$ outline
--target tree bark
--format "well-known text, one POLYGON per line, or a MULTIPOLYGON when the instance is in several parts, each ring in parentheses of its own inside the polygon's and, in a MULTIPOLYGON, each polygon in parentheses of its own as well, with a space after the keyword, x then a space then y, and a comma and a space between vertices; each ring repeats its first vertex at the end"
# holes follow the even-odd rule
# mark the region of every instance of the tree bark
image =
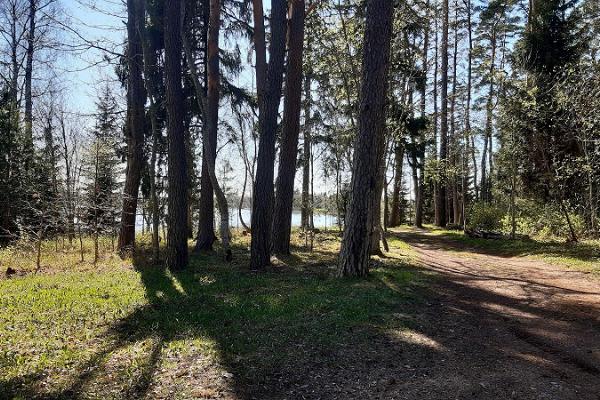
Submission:
POLYGON ((413 225, 416 227, 422 227, 422 205, 420 184, 419 177, 419 160, 417 156, 417 152, 416 148, 418 145, 413 137, 412 141, 413 151, 409 155, 409 162, 412 172, 412 181, 415 198, 415 209, 413 225))
POLYGON ((128 38, 128 82, 127 101, 128 107, 127 116, 128 120, 126 132, 127 140, 127 161, 126 176, 123 195, 123 202, 120 233, 119 232, 118 249, 122 257, 131 256, 135 245, 135 234, 136 214, 143 156, 144 129, 145 123, 145 99, 144 82, 142 77, 143 65, 142 33, 145 28, 145 17, 144 0, 127 0, 128 18, 127 26, 128 38))
MULTIPOLYGON (((220 30, 221 0, 210 0, 210 11, 208 37, 208 60, 207 64, 208 78, 208 83, 206 117, 207 126, 204 132, 203 142, 209 149, 205 148, 205 153, 210 149, 216 149, 216 142, 218 127, 220 90, 219 39, 220 30)), ((216 152, 207 158, 210 177, 212 186, 217 198, 220 216, 220 226, 221 246, 224 252, 225 260, 231 261, 229 218, 229 208, 225 194, 217 181, 216 172, 216 152)))
POLYGON ((456 110, 458 74, 457 71, 458 59, 458 42, 459 44, 458 32, 459 28, 458 1, 454 1, 455 14, 453 23, 454 27, 453 67, 452 84, 452 95, 450 109, 450 129, 451 147, 452 177, 451 181, 452 187, 452 211, 452 223, 458 226, 461 222, 461 213, 460 198, 458 186, 459 179, 458 166, 461 156, 458 147, 459 140, 456 125, 456 110))
POLYGON ((370 233, 372 226, 372 213, 374 192, 377 188, 376 180, 381 160, 378 151, 383 140, 385 125, 385 105, 387 100, 388 72, 392 31, 393 3, 388 0, 367 0, 366 5, 366 26, 364 39, 360 103, 359 130, 354 143, 354 156, 351 194, 339 262, 338 276, 365 276, 369 273, 370 242, 370 233))
POLYGON ((220 227, 221 243, 225 260, 230 261, 232 256, 230 248, 229 208, 225 194, 218 182, 216 174, 216 152, 211 155, 209 149, 216 148, 216 142, 218 127, 218 119, 220 88, 219 44, 220 18, 221 9, 220 0, 210 0, 210 12, 208 28, 207 45, 208 52, 207 65, 207 81, 208 85, 207 96, 204 96, 196 68, 191 46, 185 32, 181 33, 183 40, 185 55, 195 91, 199 107, 203 115, 205 123, 202 130, 204 152, 207 156, 203 158, 206 162, 212 188, 216 196, 220 214, 220 227))
POLYGON ((159 227, 160 223, 159 204, 156 183, 156 168, 157 162, 159 141, 161 136, 161 127, 158 120, 157 85, 154 80, 158 76, 158 61, 155 50, 150 48, 150 42, 147 30, 144 28, 144 37, 142 42, 144 62, 144 75, 147 94, 150 102, 150 106, 148 112, 151 126, 152 142, 149 170, 150 178, 150 203, 152 223, 152 258, 155 263, 159 263, 160 253, 160 246, 159 227))
POLYGON ((443 4, 442 15, 443 19, 442 34, 441 69, 441 118, 440 125, 441 129, 440 134, 440 163, 439 180, 436 205, 436 225, 444 228, 447 224, 447 180, 446 171, 448 159, 448 63, 449 16, 449 0, 443 0, 443 4))
POLYGON ((275 203, 273 218, 273 252, 277 254, 290 254, 290 241, 294 188, 294 182, 296 170, 300 124, 302 88, 302 77, 305 5, 305 0, 291 0, 290 5, 290 12, 291 16, 288 27, 288 50, 282 131, 275 203))
POLYGON ((395 157, 393 192, 392 193, 391 210, 389 222, 389 227, 397 227, 402 224, 401 211, 401 201, 402 183, 403 173, 404 151, 403 143, 397 142, 394 149, 395 157))
MULTIPOLYGON (((439 35, 438 31, 439 26, 437 12, 437 6, 438 2, 436 0, 436 8, 434 13, 435 49, 434 62, 433 91, 434 120, 433 125, 434 125, 433 134, 433 151, 436 162, 439 162, 438 144, 439 110, 438 92, 439 80, 438 81, 439 73, 439 35)), ((434 224, 439 225, 441 220, 440 207, 438 206, 439 180, 435 179, 433 185, 433 194, 434 216, 434 224)))
POLYGON ((491 168, 491 141, 493 130, 493 102, 495 90, 495 82, 494 78, 495 70, 496 48, 496 31, 492 30, 490 42, 491 50, 491 60, 489 72, 489 81, 488 96, 486 104, 486 122, 484 136, 484 141, 481 165, 481 199, 484 201, 490 201, 490 178, 487 172, 488 160, 490 160, 490 170, 491 168))
MULTIPOLYGON (((372 219, 370 253, 371 255, 384 256, 380 246, 380 242, 385 240, 384 234, 381 221, 381 208, 386 168, 385 156, 386 152, 385 136, 379 144, 377 151, 378 164, 379 164, 376 174, 375 190, 373 192, 373 196, 372 219)), ((387 250, 387 242, 385 246, 387 250)), ((384 133, 386 132, 384 127, 384 133)))
MULTIPOLYGON (((217 133, 215 130, 209 132, 209 143, 203 144, 200 184, 201 189, 200 193, 198 230, 195 247, 195 251, 212 251, 214 242, 216 241, 215 228, 215 217, 214 190, 210 176, 208 158, 216 159, 217 133)), ((207 48, 208 42, 208 35, 210 12, 210 1, 205 1, 202 5, 203 9, 202 12, 204 18, 201 35, 202 44, 205 48, 203 61, 205 66, 205 72, 203 76, 205 87, 200 87, 195 89, 197 93, 201 94, 204 99, 207 95, 208 82, 208 52, 207 48)), ((188 60, 189 69, 195 73, 196 68, 195 65, 190 65, 188 60)))
POLYGON ((183 100, 183 93, 181 83, 182 72, 181 57, 182 52, 181 31, 181 0, 165 0, 164 36, 165 44, 165 78, 166 106, 168 118, 167 128, 168 146, 168 205, 166 266, 172 270, 180 270, 186 268, 188 261, 187 228, 187 200, 188 178, 185 140, 183 100))
POLYGON ((265 88, 267 71, 266 50, 265 32, 264 19, 263 0, 252 0, 253 8, 254 32, 253 42, 255 47, 255 61, 257 97, 260 110, 262 107, 265 88))
POLYGON ((32 167, 31 163, 33 162, 33 110, 32 87, 33 59, 35 48, 36 16, 37 8, 36 0, 29 0, 29 27, 27 35, 26 63, 25 68, 25 108, 24 112, 25 134, 26 169, 32 167))
POLYGON ((304 87, 305 93, 304 118, 303 139, 303 152, 302 169, 303 173, 302 178, 302 200, 301 221, 302 229, 306 231, 312 229, 310 222, 311 221, 312 207, 310 195, 311 158, 312 146, 311 117, 311 85, 312 83, 310 70, 306 72, 304 87))
MULTIPOLYGON (((468 46, 467 88, 467 95, 465 111, 465 146, 467 150, 470 148, 471 160, 473 164, 473 179, 476 199, 478 196, 478 171, 475 154, 475 148, 473 140, 473 135, 471 123, 472 86, 472 65, 473 53, 472 20, 472 11, 471 0, 466 0, 467 14, 468 46)), ((466 228, 466 216, 467 190, 463 190, 463 228, 466 228)), ((465 161, 466 168, 468 173, 468 161, 465 161)), ((463 156, 467 158, 466 152, 463 156)), ((469 186, 465 185, 465 189, 469 186)))
POLYGON ((275 147, 277 132, 278 109, 281 98, 285 54, 286 22, 287 0, 273 0, 271 12, 271 41, 269 47, 270 57, 266 77, 264 95, 259 117, 259 135, 260 133, 256 178, 253 191, 253 208, 251 226, 251 270, 260 270, 270 264, 272 217, 273 215, 273 203, 275 147))
MULTIPOLYGON (((212 147, 208 144, 203 147, 200 184, 201 186, 199 210, 199 219, 198 232, 195 247, 195 251, 211 251, 216 238, 214 230, 214 190, 211 183, 207 157, 216 158, 216 146, 212 147)), ((211 138, 210 143, 215 145, 218 138, 211 138)))
MULTIPOLYGON (((414 161, 419 174, 414 183, 415 189, 415 216, 414 225, 418 228, 422 228, 423 224, 423 198, 425 186, 424 187, 425 166, 424 153, 419 157, 415 157, 414 161)), ((427 21, 424 30, 423 53, 422 63, 423 67, 423 74, 424 78, 421 89, 421 117, 424 121, 427 117, 426 110, 426 101, 428 78, 428 67, 429 57, 428 59, 429 44, 430 28, 428 19, 429 15, 430 2, 427 0, 425 7, 426 7, 426 19, 427 21)))

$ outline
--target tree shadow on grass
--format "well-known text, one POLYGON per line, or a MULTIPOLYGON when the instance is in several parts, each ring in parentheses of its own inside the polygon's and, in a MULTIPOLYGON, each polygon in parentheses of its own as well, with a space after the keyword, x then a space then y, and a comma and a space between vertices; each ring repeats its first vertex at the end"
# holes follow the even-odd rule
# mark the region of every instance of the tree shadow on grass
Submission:
MULTIPOLYGON (((563 328, 566 320, 574 333, 598 332, 599 326, 589 320, 595 308, 574 304, 555 309, 473 286, 470 277, 440 270, 434 293, 421 291, 429 273, 390 258, 377 264, 368 280, 335 280, 324 273, 309 273, 301 268, 274 268, 262 274, 248 273, 246 251, 236 248, 236 263, 224 265, 216 254, 193 256, 188 270, 175 274, 158 267, 148 266, 142 257, 135 262, 148 302, 111 326, 107 334, 111 339, 110 344, 77 368, 69 388, 43 395, 33 392, 24 398, 68 399, 88 398, 156 398, 265 399, 301 398, 318 399, 358 399, 377 398, 420 399, 467 398, 474 399, 511 398, 515 392, 523 399, 543 398, 538 390, 550 390, 552 383, 577 379, 581 392, 564 392, 552 398, 593 398, 594 379, 598 376, 593 359, 555 341, 551 333, 563 328), (538 319, 512 317, 505 313, 508 308, 538 319), (136 359, 123 367, 122 357, 131 362, 133 352, 136 359), (569 376, 571 365, 578 369, 573 376, 569 376)), ((289 261, 301 265, 303 256, 289 261)))
MULTIPOLYGON (((418 285, 422 278, 418 271, 400 263, 377 268, 368 280, 341 280, 332 278, 328 272, 330 266, 320 265, 308 270, 301 269, 302 259, 294 260, 294 267, 286 268, 274 267, 259 275, 245 269, 249 261, 244 248, 235 248, 236 262, 225 265, 217 254, 193 255, 187 271, 172 273, 161 267, 148 265, 144 254, 135 260, 134 265, 146 293, 147 303, 112 325, 106 333, 107 345, 78 367, 66 388, 43 395, 34 391, 27 397, 53 399, 161 397, 161 393, 179 393, 181 398, 271 398, 295 385, 301 391, 303 377, 318 368, 338 371, 333 359, 346 360, 347 365, 363 365, 365 370, 374 363, 373 343, 387 349, 391 358, 397 347, 385 332, 392 327, 401 328, 410 323, 410 318, 390 318, 399 308, 407 308, 418 299, 413 291, 400 289, 418 285), (317 274, 311 270, 322 268, 317 274)), ((325 254, 320 256, 333 261, 336 254, 325 254)))

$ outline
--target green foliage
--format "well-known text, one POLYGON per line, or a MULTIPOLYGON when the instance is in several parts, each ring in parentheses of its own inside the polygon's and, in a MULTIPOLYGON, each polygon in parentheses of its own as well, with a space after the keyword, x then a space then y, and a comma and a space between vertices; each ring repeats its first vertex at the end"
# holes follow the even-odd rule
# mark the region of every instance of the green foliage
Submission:
POLYGON ((523 67, 539 76, 552 75, 561 71, 564 67, 577 61, 581 55, 587 44, 587 39, 578 28, 579 22, 582 16, 576 7, 577 1, 569 0, 534 0, 533 12, 529 19, 529 28, 525 32, 520 55, 520 62, 523 67))
POLYGON ((98 114, 91 142, 84 154, 84 163, 82 173, 85 178, 84 189, 84 209, 81 216, 82 220, 95 232, 110 232, 116 229, 117 220, 119 212, 121 191, 118 180, 119 174, 119 127, 116 115, 117 105, 113 95, 107 86, 97 103, 98 114))
POLYGON ((468 228, 483 231, 498 231, 502 226, 501 222, 504 215, 505 211, 497 205, 483 202, 474 204, 468 218, 468 228))
MULTIPOLYGON (((540 203, 532 200, 518 199, 516 202, 516 217, 517 233, 539 238, 543 239, 560 238, 565 238, 569 236, 569 230, 567 221, 565 216, 558 205, 550 203, 540 203)), ((585 232, 586 228, 584 219, 579 215, 575 213, 570 213, 569 217, 573 225, 578 236, 583 236, 585 232)), ((502 218, 502 228, 504 232, 511 232, 511 216, 508 214, 502 218)))

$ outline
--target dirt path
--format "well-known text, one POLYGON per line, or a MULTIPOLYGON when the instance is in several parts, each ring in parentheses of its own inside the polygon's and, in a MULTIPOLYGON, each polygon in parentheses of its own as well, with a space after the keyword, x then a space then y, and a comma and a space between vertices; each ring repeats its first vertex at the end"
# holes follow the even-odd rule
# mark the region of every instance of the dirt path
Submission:
MULTIPOLYGON (((517 399, 600 399, 600 282, 586 274, 524 258, 508 258, 479 253, 474 249, 461 253, 459 243, 420 230, 397 234, 415 249, 423 267, 439 276, 433 288, 435 294, 429 308, 419 320, 423 335, 437 345, 444 358, 429 370, 432 386, 421 397, 428 398, 517 399)), ((413 385, 423 385, 423 380, 406 384, 404 393, 398 391, 398 398, 414 398, 417 392, 413 385)))
POLYGON ((252 390, 249 399, 367 399, 440 400, 444 399, 499 400, 508 399, 537 400, 600 400, 600 281, 586 274, 528 259, 500 257, 462 248, 460 243, 421 231, 397 233, 400 238, 411 245, 418 254, 422 270, 435 276, 424 294, 425 302, 408 305, 394 316, 402 320, 407 329, 374 333, 365 344, 348 346, 323 354, 317 354, 307 365, 295 363, 278 380, 265 382, 263 390, 252 390))

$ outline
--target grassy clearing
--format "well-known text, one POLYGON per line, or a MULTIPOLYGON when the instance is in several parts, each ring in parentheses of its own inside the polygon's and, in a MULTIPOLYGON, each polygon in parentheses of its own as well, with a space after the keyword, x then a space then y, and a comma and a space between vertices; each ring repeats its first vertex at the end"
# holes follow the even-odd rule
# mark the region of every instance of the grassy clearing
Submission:
POLYGON ((439 235, 460 245, 448 251, 462 252, 467 255, 475 250, 484 252, 494 255, 499 255, 509 257, 527 257, 544 261, 553 264, 561 265, 578 270, 590 272, 596 275, 600 275, 600 240, 586 240, 575 244, 557 240, 543 240, 539 239, 519 240, 489 240, 469 237, 460 231, 450 231, 429 227, 433 235, 439 235))
MULTIPOLYGON (((297 247, 292 257, 277 260, 274 267, 265 273, 255 274, 246 271, 248 237, 235 237, 235 263, 224 265, 217 255, 195 255, 187 272, 172 274, 160 267, 147 265, 143 258, 124 263, 106 253, 97 267, 79 262, 77 251, 54 257, 46 255, 42 273, 0 280, 0 398, 135 398, 151 393, 152 397, 189 398, 215 397, 242 391, 253 385, 267 385, 269 379, 328 360, 347 346, 368 346, 370 340, 411 326, 410 305, 420 301, 418 293, 426 277, 410 266, 412 260, 409 248, 395 238, 390 244, 394 250, 388 259, 377 260, 372 274, 368 280, 340 280, 331 277, 339 247, 339 238, 332 234, 321 234, 312 253, 297 247)), ((15 260, 6 251, 1 257, 3 265, 15 260)), ((302 239, 294 234, 297 246, 302 239)))

